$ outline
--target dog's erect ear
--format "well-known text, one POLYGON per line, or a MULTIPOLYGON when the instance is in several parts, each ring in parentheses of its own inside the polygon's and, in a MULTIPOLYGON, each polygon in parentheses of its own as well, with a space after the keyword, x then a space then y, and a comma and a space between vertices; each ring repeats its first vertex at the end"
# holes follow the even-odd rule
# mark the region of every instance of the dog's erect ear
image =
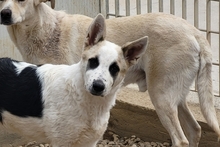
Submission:
POLYGON ((35 4, 35 6, 36 6, 42 2, 45 2, 50 1, 51 2, 51 6, 54 10, 55 6, 55 0, 34 0, 35 4))
POLYGON ((106 28, 105 19, 103 15, 102 14, 98 14, 93 21, 89 27, 86 38, 85 42, 85 46, 95 45, 96 44, 100 41, 103 41, 105 39, 106 33, 106 28))
POLYGON ((148 43, 148 37, 146 36, 144 37, 143 37, 139 39, 132 42, 126 43, 126 44, 122 46, 122 50, 125 58, 128 64, 128 66, 130 66, 136 64, 139 58, 145 53, 148 43))

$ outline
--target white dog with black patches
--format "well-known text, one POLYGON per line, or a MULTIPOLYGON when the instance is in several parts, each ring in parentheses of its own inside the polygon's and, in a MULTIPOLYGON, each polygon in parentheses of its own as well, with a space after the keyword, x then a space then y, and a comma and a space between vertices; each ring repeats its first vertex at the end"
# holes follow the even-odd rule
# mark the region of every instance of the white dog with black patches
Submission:
POLYGON ((128 43, 122 47, 105 40, 106 29, 105 24, 105 20, 102 15, 98 15, 89 27, 85 43, 84 51, 81 59, 79 63, 71 65, 57 65, 47 64, 38 66, 24 62, 15 61, 8 58, 0 58, 0 128, 17 133, 27 138, 42 142, 50 142, 53 147, 95 147, 98 140, 101 138, 107 127, 110 114, 110 109, 114 106, 115 102, 116 93, 121 86, 127 70, 131 66, 137 63, 146 50, 148 38, 144 37, 132 42, 128 43))

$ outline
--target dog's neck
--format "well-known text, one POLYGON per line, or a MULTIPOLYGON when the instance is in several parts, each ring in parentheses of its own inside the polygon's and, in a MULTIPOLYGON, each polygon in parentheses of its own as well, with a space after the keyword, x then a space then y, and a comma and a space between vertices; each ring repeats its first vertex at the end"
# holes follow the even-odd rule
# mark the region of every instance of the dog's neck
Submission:
MULTIPOLYGON (((30 18, 22 22, 8 27, 9 33, 12 40, 21 53, 25 61, 26 61, 37 64, 48 63, 58 63, 55 61, 59 61, 64 60, 62 56, 63 51, 59 50, 60 37, 59 36, 61 32, 59 25, 60 25, 59 19, 62 19, 62 14, 64 13, 58 14, 54 14, 50 15, 50 13, 58 13, 52 9, 48 8, 47 4, 42 3, 37 6, 35 11, 37 15, 33 18, 30 18), (54 51, 48 51, 48 49, 53 49, 54 51), (53 59, 49 62, 48 59, 53 59), (57 53, 53 52, 57 51, 57 53), (36 55, 37 57, 34 56, 36 55)), ((62 63, 67 63, 67 60, 62 63)))
POLYGON ((29 18, 25 18, 25 20, 20 23, 13 25, 12 26, 12 27, 15 26, 20 28, 24 30, 25 31, 30 30, 28 31, 35 29, 35 28, 39 28, 38 32, 39 31, 43 30, 44 31, 46 30, 41 28, 46 27, 48 31, 49 30, 54 29, 56 26, 57 21, 58 21, 55 13, 57 12, 52 9, 48 9, 48 6, 44 3, 42 3, 38 5, 35 10, 36 11, 35 14, 38 14, 33 17, 29 18))

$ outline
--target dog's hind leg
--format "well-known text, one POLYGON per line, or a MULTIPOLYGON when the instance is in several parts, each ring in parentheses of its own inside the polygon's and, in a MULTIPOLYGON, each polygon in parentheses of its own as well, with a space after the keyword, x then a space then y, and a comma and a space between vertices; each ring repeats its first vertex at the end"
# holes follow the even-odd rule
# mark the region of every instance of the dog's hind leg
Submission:
POLYGON ((168 98, 163 94, 152 94, 151 90, 149 88, 149 93, 156 110, 157 113, 162 124, 168 132, 171 138, 172 142, 172 147, 188 147, 189 145, 189 143, 186 137, 185 136, 180 124, 178 117, 178 113, 177 106, 176 104, 172 104, 165 100, 168 98))
POLYGON ((200 126, 192 114, 187 105, 186 101, 181 102, 178 108, 178 111, 180 122, 186 135, 189 142, 189 147, 198 147, 199 142, 201 135, 201 128, 200 126))

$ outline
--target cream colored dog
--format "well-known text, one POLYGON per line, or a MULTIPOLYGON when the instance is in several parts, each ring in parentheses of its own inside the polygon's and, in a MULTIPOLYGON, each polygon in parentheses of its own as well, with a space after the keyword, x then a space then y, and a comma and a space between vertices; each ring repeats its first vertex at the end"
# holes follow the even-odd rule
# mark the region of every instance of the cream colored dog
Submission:
MULTIPOLYGON (((143 36, 149 36, 149 45, 146 54, 140 59, 138 64, 131 67, 126 75, 124 85, 131 83, 137 83, 139 87, 140 91, 148 91, 157 113, 162 123, 171 136, 173 147, 178 147, 187 146, 194 147, 198 146, 201 135, 201 128, 191 113, 186 103, 186 97, 189 92, 189 88, 198 73, 198 83, 197 83, 202 112, 209 125, 217 134, 220 138, 220 131, 213 102, 212 79, 211 75, 212 65, 212 58, 210 46, 206 39, 201 35, 200 31, 182 19, 171 15, 159 13, 150 13, 148 14, 140 15, 106 20, 107 30, 107 34, 106 39, 119 45, 135 40, 143 36)), ((42 2, 47 0, 5 0, 0 2, 1 17, 0 22, 8 26, 8 31, 12 40, 21 53, 25 61, 37 64, 49 63, 60 64, 72 64, 78 62, 81 57, 84 39, 88 27, 93 19, 82 15, 69 15, 61 11, 55 11, 42 2)))

